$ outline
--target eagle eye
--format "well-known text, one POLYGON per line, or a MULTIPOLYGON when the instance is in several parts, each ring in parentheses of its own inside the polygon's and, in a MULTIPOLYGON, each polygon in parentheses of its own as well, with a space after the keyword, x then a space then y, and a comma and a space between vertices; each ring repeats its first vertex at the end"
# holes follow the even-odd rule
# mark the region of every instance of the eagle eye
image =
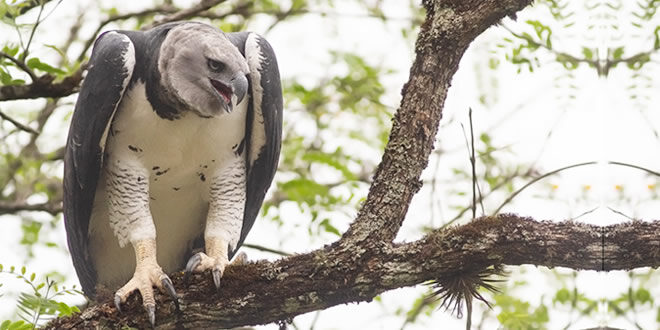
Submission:
POLYGON ((207 59, 207 65, 210 70, 214 72, 219 72, 224 70, 225 66, 225 64, 219 61, 218 61, 211 59, 207 59))

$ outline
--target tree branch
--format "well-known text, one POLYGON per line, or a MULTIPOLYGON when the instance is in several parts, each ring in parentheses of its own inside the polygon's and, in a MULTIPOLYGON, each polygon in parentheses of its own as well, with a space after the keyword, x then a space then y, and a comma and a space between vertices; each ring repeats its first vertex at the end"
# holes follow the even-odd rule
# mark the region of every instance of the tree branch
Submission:
POLYGON ((83 72, 87 65, 82 65, 76 72, 59 82, 55 82, 55 77, 49 74, 38 77, 33 83, 24 85, 12 85, 0 86, 0 102, 9 100, 32 99, 46 97, 57 98, 67 96, 77 92, 80 84, 83 78, 83 72))
POLYGON ((416 58, 410 71, 410 79, 403 88, 401 105, 394 117, 392 131, 381 162, 377 169, 367 199, 358 216, 344 236, 343 242, 360 242, 369 238, 373 242, 387 243, 394 239, 404 219, 413 196, 421 187, 420 175, 427 165, 429 156, 432 150, 444 103, 451 80, 458 67, 461 57, 473 39, 491 25, 508 15, 513 15, 532 1, 527 0, 489 1, 429 1, 422 1, 427 11, 426 20, 422 25, 416 44, 416 58))
MULTIPOLYGON (((173 303, 164 294, 158 297, 157 319, 161 328, 224 328, 245 325, 255 325, 290 319, 300 314, 350 302, 369 301, 380 293, 400 287, 416 285, 432 280, 460 277, 462 273, 478 271, 493 265, 516 265, 529 264, 578 269, 597 270, 629 269, 637 267, 656 267, 660 265, 660 246, 656 245, 660 229, 660 222, 632 222, 604 227, 568 221, 561 222, 540 221, 508 214, 495 217, 483 217, 462 226, 432 232, 419 241, 388 246, 378 250, 345 249, 337 243, 306 254, 293 256, 272 262, 258 261, 244 265, 230 266, 226 269, 221 290, 216 292, 210 274, 194 275, 190 284, 185 284, 181 272, 171 276, 181 300, 181 312, 176 312, 173 303)), ((47 325, 46 329, 70 328, 139 327, 149 323, 136 294, 130 299, 120 315, 113 306, 110 294, 107 301, 86 310, 81 314, 59 319, 47 325)))
POLYGON ((14 125, 17 128, 21 130, 35 135, 39 135, 40 133, 30 127, 19 122, 8 115, 1 111, 0 112, 0 118, 4 120, 8 121, 14 125))
POLYGON ((62 200, 51 200, 47 202, 43 203, 35 204, 29 204, 24 201, 21 202, 0 200, 0 215, 5 214, 15 214, 22 211, 41 211, 56 215, 62 212, 62 200))

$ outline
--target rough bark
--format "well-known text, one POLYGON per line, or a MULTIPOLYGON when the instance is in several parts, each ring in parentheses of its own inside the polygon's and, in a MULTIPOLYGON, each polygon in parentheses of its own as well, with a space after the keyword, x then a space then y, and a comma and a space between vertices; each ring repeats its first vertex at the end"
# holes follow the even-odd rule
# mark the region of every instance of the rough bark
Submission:
POLYGON ((376 171, 368 197, 358 216, 344 236, 343 241, 349 244, 365 240, 387 244, 395 237, 403 221, 412 198, 421 186, 420 176, 427 163, 432 150, 448 89, 464 52, 472 41, 487 28, 506 16, 511 16, 531 2, 527 0, 493 1, 430 1, 423 1, 428 14, 416 42, 416 58, 411 68, 409 80, 403 88, 401 105, 394 117, 392 131, 381 162, 376 171))
MULTIPOLYGON (((357 248, 347 249, 336 243, 306 254, 284 258, 273 262, 261 261, 227 268, 220 291, 216 292, 210 274, 194 276, 189 283, 184 283, 180 273, 173 274, 172 279, 180 296, 181 310, 177 311, 169 298, 164 295, 158 297, 157 319, 159 328, 219 328, 263 324, 283 320, 289 320, 299 314, 351 302, 369 301, 382 292, 435 280, 459 277, 463 274, 477 272, 493 265, 516 265, 529 264, 590 270, 608 270, 660 265, 660 245, 657 240, 639 240, 639 235, 645 237, 660 230, 660 224, 638 222, 602 227, 569 221, 562 222, 538 221, 509 214, 493 217, 484 217, 462 226, 431 232, 422 239, 409 243, 387 245, 378 250, 357 248), (653 254, 654 258, 629 258, 630 249, 653 254), (629 237, 636 232, 638 237, 629 237)), ((122 313, 118 313, 110 301, 87 309, 82 314, 55 320, 47 328, 87 328, 144 327, 148 322, 138 297, 134 295, 125 306, 122 313)))
POLYGON ((49 74, 43 75, 31 84, 23 85, 8 85, 0 87, 0 101, 42 98, 46 97, 51 98, 57 98, 67 96, 77 92, 83 77, 84 66, 73 74, 60 81, 55 82, 55 77, 49 74))

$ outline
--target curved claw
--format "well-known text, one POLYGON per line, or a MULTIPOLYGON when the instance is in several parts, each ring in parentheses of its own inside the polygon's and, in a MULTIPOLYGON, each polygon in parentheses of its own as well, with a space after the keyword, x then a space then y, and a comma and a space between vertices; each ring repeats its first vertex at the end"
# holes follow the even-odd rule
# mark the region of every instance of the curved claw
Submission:
POLYGON ((152 328, 155 328, 155 305, 153 304, 149 304, 144 306, 146 311, 148 315, 149 320, 152 328))
POLYGON ((201 253, 197 253, 191 257, 188 262, 186 266, 184 278, 185 282, 186 281, 188 280, 190 275, 197 267, 201 262, 202 258, 201 253))
POLYGON ((222 273, 219 268, 214 268, 212 271, 213 280, 216 288, 218 291, 220 288, 220 283, 222 275, 222 273))
POLYGON ((172 282, 168 276, 164 275, 161 278, 161 282, 163 287, 171 298, 172 298, 178 311, 180 308, 178 297, 175 290, 172 282))
POLYGON ((114 302, 115 306, 119 313, 121 313, 121 297, 117 294, 115 294, 114 298, 114 302))
POLYGON ((232 264, 237 265, 242 265, 247 263, 248 262, 248 258, 246 253, 242 251, 237 255, 235 256, 233 262, 232 260, 232 264))

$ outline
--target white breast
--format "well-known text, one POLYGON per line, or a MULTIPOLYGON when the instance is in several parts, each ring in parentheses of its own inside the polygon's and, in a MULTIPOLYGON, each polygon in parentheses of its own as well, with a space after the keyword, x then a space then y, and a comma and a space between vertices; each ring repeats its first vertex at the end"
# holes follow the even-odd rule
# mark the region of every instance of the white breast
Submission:
MULTIPOLYGON (((184 253, 193 240, 202 234, 208 208, 209 183, 213 172, 222 168, 228 160, 237 157, 235 152, 240 146, 245 134, 245 120, 248 97, 231 112, 211 118, 203 118, 189 112, 178 119, 170 120, 160 118, 146 100, 144 85, 138 82, 124 97, 110 130, 105 150, 104 163, 125 159, 137 161, 149 174, 150 209, 156 227, 158 260, 166 273, 182 268, 184 253)), ((118 284, 130 278, 136 265, 131 245, 120 248, 108 223, 105 190, 105 177, 99 181, 90 227, 91 250, 95 260, 100 283, 118 284), (124 278, 102 278, 105 273, 120 273, 124 278), (103 272, 104 267, 112 267, 113 271, 103 272)))

